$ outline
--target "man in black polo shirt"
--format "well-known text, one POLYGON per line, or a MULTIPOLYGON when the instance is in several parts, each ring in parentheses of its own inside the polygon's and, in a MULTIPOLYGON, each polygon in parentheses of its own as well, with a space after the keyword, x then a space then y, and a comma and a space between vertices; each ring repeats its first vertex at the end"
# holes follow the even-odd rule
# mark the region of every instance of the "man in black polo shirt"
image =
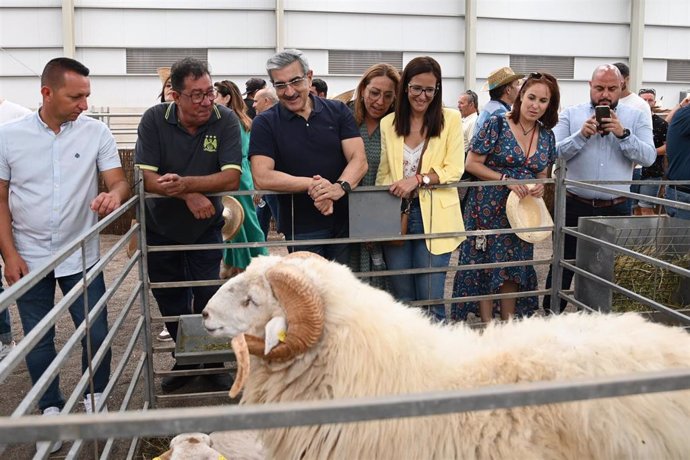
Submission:
MULTIPOLYGON (((186 58, 172 65, 171 76, 174 102, 156 105, 145 112, 139 126, 135 154, 135 164, 142 169, 146 191, 168 197, 146 199, 146 236, 148 245, 203 244, 222 243, 221 230, 223 223, 221 198, 209 197, 204 194, 238 189, 241 169, 241 147, 239 121, 232 111, 213 102, 215 96, 212 82, 206 63, 190 58, 186 58)), ((222 249, 195 251, 151 252, 148 256, 148 273, 151 282, 193 281, 218 279, 222 249)), ((219 286, 186 287, 152 289, 162 315, 171 316, 201 312, 219 286)), ((173 391, 186 383, 191 378, 173 375, 162 380, 163 391, 173 391)), ((219 386, 229 386, 229 374, 209 376, 219 386)), ((177 336, 177 322, 165 323, 174 340, 177 336)), ((176 364, 172 370, 190 369, 176 364)))
MULTIPOLYGON (((312 81, 312 72, 305 57, 299 50, 287 50, 273 56, 267 63, 267 71, 279 99, 279 104, 258 116, 253 121, 249 152, 255 186, 259 189, 288 192, 293 195, 279 195, 279 230, 286 235, 286 239, 304 240, 348 237, 347 193, 356 186, 367 171, 367 164, 363 142, 350 111, 342 102, 315 97, 309 93, 312 81)), ((348 263, 349 253, 345 244, 299 246, 294 249, 311 251, 344 264, 348 263)))

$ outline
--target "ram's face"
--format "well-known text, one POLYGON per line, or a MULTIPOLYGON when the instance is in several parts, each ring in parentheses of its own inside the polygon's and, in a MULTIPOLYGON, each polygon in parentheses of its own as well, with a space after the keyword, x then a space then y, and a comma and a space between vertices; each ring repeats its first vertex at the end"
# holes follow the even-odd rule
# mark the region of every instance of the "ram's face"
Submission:
POLYGON ((233 337, 243 333, 249 333, 262 336, 264 326, 271 318, 274 312, 279 310, 278 302, 273 295, 269 284, 265 277, 255 272, 246 272, 233 278, 224 284, 209 301, 202 314, 204 326, 211 335, 233 337))

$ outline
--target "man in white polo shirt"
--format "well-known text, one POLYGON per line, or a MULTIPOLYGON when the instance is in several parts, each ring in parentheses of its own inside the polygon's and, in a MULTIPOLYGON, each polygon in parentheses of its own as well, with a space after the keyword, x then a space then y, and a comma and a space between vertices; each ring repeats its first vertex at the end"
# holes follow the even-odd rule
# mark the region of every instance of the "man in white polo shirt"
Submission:
MULTIPOLYGON (((30 273, 43 267, 58 251, 96 223, 99 216, 105 216, 120 206, 130 195, 129 185, 122 169, 115 141, 106 125, 92 118, 79 115, 88 108, 87 98, 90 94, 89 69, 71 58, 55 58, 46 65, 41 76, 42 107, 35 113, 0 127, 0 251, 4 256, 6 281, 11 285, 30 273), (108 191, 98 194, 98 176, 100 172, 108 191)), ((77 251, 60 264, 37 284, 18 299, 17 304, 25 335, 35 327, 54 306, 55 283, 66 293, 83 278, 82 253, 77 251)), ((33 384, 37 381, 55 357, 54 328, 50 328, 25 358, 33 384)), ((57 376, 40 399, 39 408, 45 415, 57 413, 64 405, 57 376)), ((94 374, 94 398, 84 398, 87 411, 105 388, 110 374, 110 352, 94 374)), ((92 354, 96 353, 108 332, 106 309, 91 324, 92 354)), ((87 288, 90 310, 106 291, 101 272, 87 288)), ((86 268, 93 266, 99 260, 99 240, 95 238, 85 243, 86 268)), ((79 296, 69 309, 76 327, 84 320, 83 296, 79 296)), ((84 345, 82 356, 82 369, 87 370, 87 353, 84 345)))

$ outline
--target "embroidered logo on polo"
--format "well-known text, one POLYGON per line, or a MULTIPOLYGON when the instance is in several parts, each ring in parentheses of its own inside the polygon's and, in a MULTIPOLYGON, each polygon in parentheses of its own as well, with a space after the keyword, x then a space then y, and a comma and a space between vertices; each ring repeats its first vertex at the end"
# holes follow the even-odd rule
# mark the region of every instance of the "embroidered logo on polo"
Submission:
POLYGON ((217 136, 213 135, 206 135, 204 140, 203 149, 204 151, 212 153, 216 152, 218 147, 218 141, 217 136))

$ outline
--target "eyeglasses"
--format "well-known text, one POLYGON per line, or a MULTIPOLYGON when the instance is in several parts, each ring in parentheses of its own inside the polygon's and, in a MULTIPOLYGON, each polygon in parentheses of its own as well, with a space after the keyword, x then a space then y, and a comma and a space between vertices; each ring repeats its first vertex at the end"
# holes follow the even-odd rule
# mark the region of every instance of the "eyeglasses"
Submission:
POLYGON ((217 92, 213 89, 205 93, 198 91, 192 92, 191 94, 187 94, 182 92, 179 94, 189 97, 193 104, 200 104, 205 99, 209 99, 210 101, 214 100, 217 92))
POLYGON ((656 97, 656 93, 655 89, 651 88, 646 88, 648 89, 640 89, 638 93, 638 95, 646 94, 647 93, 652 94, 656 97))
POLYGON ((303 84, 306 80, 306 75, 301 77, 297 77, 287 82, 273 82, 273 86, 276 91, 282 91, 286 90, 288 86, 295 88, 299 88, 303 86, 303 84))
POLYGON ((429 98, 433 98, 438 88, 427 88, 417 85, 408 84, 408 88, 409 92, 412 96, 419 96, 423 93, 429 98))
POLYGON ((533 72, 528 75, 528 79, 540 79, 544 76, 541 73, 537 72, 533 72))
POLYGON ((370 88, 372 89, 367 89, 367 96, 370 100, 375 101, 382 98, 385 103, 389 103, 393 101, 396 95, 392 92, 383 92, 374 88, 370 88))

